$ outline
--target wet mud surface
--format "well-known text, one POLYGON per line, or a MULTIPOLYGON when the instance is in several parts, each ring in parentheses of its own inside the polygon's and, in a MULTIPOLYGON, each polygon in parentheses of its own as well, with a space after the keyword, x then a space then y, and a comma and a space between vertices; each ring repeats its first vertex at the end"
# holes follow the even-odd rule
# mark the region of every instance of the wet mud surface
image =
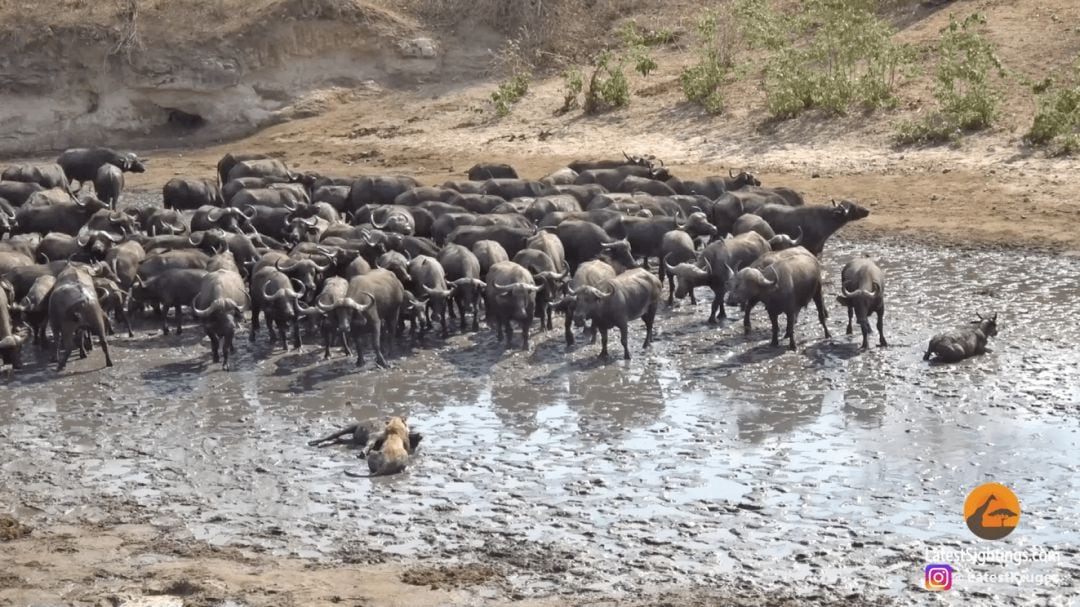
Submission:
POLYGON ((211 362, 206 339, 190 320, 181 336, 162 336, 154 320, 139 321, 136 338, 113 337, 115 368, 105 370, 99 350, 58 376, 43 353, 25 350, 26 367, 0 387, 0 510, 31 526, 77 521, 112 521, 125 509, 146 513, 144 521, 209 544, 333 562, 418 564, 417 584, 483 584, 494 578, 512 598, 563 596, 608 598, 697 586, 789 592, 809 600, 858 595, 873 603, 921 604, 925 548, 1041 548, 1059 551, 1061 562, 1017 565, 1022 572, 1058 575, 1058 585, 1037 588, 1007 584, 958 585, 938 598, 945 603, 1071 604, 1080 600, 1080 487, 1077 483, 1080 398, 1077 307, 1080 266, 1076 260, 1014 251, 935 249, 896 241, 836 239, 824 255, 832 339, 824 339, 812 308, 799 317, 797 354, 768 346, 768 317, 758 309, 748 338, 738 321, 707 325, 709 295, 660 312, 653 351, 642 353, 643 326, 631 326, 633 361, 595 359, 600 345, 564 346, 561 325, 538 335, 532 352, 502 348, 488 330, 400 348, 390 371, 356 366, 340 352, 324 363, 319 338, 308 332, 302 351, 271 351, 264 337, 238 340, 237 370, 225 372, 211 362), (370 480, 347 478, 342 472, 367 468, 349 449, 307 447, 306 442, 354 419, 375 421, 401 413, 425 436, 419 457, 404 475, 370 480), (891 347, 859 352, 860 336, 845 336, 846 314, 835 301, 842 263, 866 251, 887 271, 885 330, 891 347), (1024 512, 1017 532, 994 545, 975 539, 965 527, 961 506, 969 489, 991 480, 1005 483, 1019 495, 1024 512), (921 356, 932 333, 970 320, 974 312, 999 312, 1000 333, 985 356, 945 367, 925 364, 921 356))

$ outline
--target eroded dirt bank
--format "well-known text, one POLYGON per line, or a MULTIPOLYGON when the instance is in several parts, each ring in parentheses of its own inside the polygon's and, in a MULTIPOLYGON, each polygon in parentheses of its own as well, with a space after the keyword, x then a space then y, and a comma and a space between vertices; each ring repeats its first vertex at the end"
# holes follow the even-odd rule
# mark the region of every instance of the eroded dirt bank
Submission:
POLYGON ((1056 564, 1024 564, 1024 572, 1059 576, 1052 587, 956 584, 945 604, 1068 604, 1078 599, 1076 473, 1078 377, 1071 310, 1080 275, 1078 263, 1041 254, 925 247, 893 239, 840 239, 825 253, 831 291, 844 260, 867 251, 880 259, 889 277, 886 328, 891 347, 860 353, 834 304, 826 340, 810 311, 801 317, 798 354, 767 346, 766 321, 759 313, 749 339, 737 324, 705 325, 707 301, 662 312, 654 351, 640 352, 641 327, 632 328, 634 361, 597 362, 595 345, 567 349, 558 330, 541 333, 531 353, 503 349, 488 330, 410 346, 391 371, 361 369, 339 354, 326 363, 313 343, 298 352, 271 352, 263 339, 241 344, 237 370, 226 374, 210 363, 204 339, 191 324, 181 337, 162 337, 149 322, 135 339, 115 338, 116 368, 104 371, 97 352, 58 378, 41 357, 7 384, 0 410, 0 509, 39 530, 0 553, 7 580, 0 601, 90 603, 108 594, 140 596, 186 581, 202 589, 190 601, 261 605, 326 604, 348 599, 373 604, 657 604, 674 591, 673 604, 923 603, 922 562, 926 547, 978 548, 962 522, 961 505, 968 489, 985 480, 1005 481, 1023 497, 1025 524, 1008 541, 1010 548, 1054 548, 1064 559, 1056 564), (373 419, 404 412, 426 436, 422 456, 405 475, 371 481, 346 478, 343 471, 363 464, 346 450, 309 448, 305 441, 351 419, 373 419), (1001 313, 1002 330, 987 356, 955 366, 926 366, 920 355, 931 332, 991 309, 1001 313), (104 549, 130 550, 131 558, 101 560, 104 549))

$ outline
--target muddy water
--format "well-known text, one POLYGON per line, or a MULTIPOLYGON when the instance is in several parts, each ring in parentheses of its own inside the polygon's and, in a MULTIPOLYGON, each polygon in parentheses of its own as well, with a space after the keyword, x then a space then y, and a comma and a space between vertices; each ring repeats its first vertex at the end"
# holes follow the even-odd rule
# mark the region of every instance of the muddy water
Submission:
POLYGON ((596 361, 597 346, 564 347, 561 328, 541 335, 532 353, 502 350, 488 331, 410 347, 391 372, 355 367, 339 353, 325 363, 312 336, 301 352, 271 352, 265 340, 241 341, 236 372, 220 372, 194 324, 181 336, 160 337, 153 322, 142 325, 135 339, 114 338, 116 368, 105 371, 98 351, 57 377, 41 356, 0 390, 0 507, 45 520, 103 519, 113 504, 130 503, 155 513, 155 520, 216 544, 255 546, 281 554, 367 560, 426 558, 480 560, 506 566, 516 592, 525 596, 596 591, 609 595, 691 584, 728 584, 795 589, 806 596, 850 592, 921 604, 924 549, 1055 549, 1061 562, 1013 565, 1013 572, 1057 576, 1056 585, 965 583, 965 573, 1001 573, 1005 566, 958 566, 954 591, 939 596, 944 603, 992 602, 1002 595, 1014 603, 1065 604, 1080 600, 1077 414, 1080 402, 1077 307, 1080 263, 1035 254, 917 248, 898 242, 837 240, 825 256, 830 292, 836 292, 840 265, 852 256, 871 251, 887 271, 887 348, 858 351, 859 337, 843 335, 846 316, 829 296, 833 339, 824 339, 813 312, 804 314, 797 329, 799 353, 768 347, 768 319, 759 311, 748 339, 737 322, 707 326, 707 303, 662 311, 654 351, 641 353, 641 325, 632 327, 633 361, 596 361), (343 470, 367 468, 349 450, 309 448, 305 441, 353 419, 372 419, 404 412, 425 436, 421 457, 406 475, 372 480, 346 478, 343 470), (965 528, 961 505, 970 488, 992 479, 1007 484, 1018 494, 1023 510, 1019 530, 1001 542, 978 541, 965 528), (969 320, 973 311, 999 311, 1001 331, 989 354, 954 366, 928 366, 920 358, 933 331, 969 320))

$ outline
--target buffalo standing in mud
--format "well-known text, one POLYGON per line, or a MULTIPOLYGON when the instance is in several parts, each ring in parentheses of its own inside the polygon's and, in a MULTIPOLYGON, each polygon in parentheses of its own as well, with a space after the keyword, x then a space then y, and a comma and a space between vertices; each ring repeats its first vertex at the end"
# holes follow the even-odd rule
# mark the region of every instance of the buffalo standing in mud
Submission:
POLYGON ((529 347, 529 334, 535 314, 537 293, 542 287, 535 285, 532 274, 524 267, 511 261, 503 261, 493 265, 486 276, 486 306, 489 323, 495 323, 497 339, 502 342, 504 332, 508 346, 512 339, 512 322, 517 321, 520 325, 522 333, 522 349, 527 351, 529 347))
POLYGON ((643 269, 633 269, 616 276, 600 287, 584 286, 571 293, 576 297, 574 312, 575 320, 582 323, 587 319, 591 320, 595 328, 600 331, 602 348, 599 357, 608 357, 608 331, 615 326, 620 330, 620 341, 623 347, 625 360, 631 359, 628 343, 628 323, 640 317, 646 326, 646 335, 642 349, 648 349, 652 341, 655 315, 661 298, 662 285, 656 276, 643 269))
POLYGON ((745 310, 744 325, 746 333, 750 332, 750 314, 754 306, 759 302, 763 303, 769 315, 772 327, 771 346, 779 346, 779 314, 785 314, 787 322, 785 337, 789 339, 789 349, 793 351, 797 349, 794 329, 797 322, 799 311, 812 300, 817 308, 819 320, 823 328, 826 339, 830 337, 827 325, 827 314, 822 295, 821 274, 822 270, 817 258, 801 247, 765 255, 757 261, 735 274, 727 299, 728 305, 743 305, 745 310))
POLYGON ((83 330, 98 337, 101 349, 104 354, 107 367, 112 367, 113 363, 106 338, 107 330, 105 316, 98 300, 92 279, 86 271, 74 266, 69 266, 57 275, 56 282, 49 298, 49 321, 56 342, 55 357, 58 372, 64 369, 77 340, 81 358, 86 358, 85 342, 82 338, 83 330))
POLYGON ((837 297, 838 302, 847 307, 848 321, 846 332, 849 335, 853 334, 853 316, 860 326, 862 333, 862 349, 868 349, 868 338, 871 331, 868 317, 872 314, 877 314, 877 330, 879 337, 879 346, 884 348, 888 345, 883 332, 884 302, 884 273, 874 261, 868 258, 859 258, 849 262, 843 267, 841 276, 842 284, 842 295, 837 297))

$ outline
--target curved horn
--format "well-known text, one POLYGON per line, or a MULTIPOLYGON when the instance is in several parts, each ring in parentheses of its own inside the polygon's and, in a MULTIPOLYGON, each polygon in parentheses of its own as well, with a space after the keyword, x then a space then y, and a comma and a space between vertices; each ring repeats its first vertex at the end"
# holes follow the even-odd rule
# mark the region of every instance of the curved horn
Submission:
POLYGON ((317 225, 318 221, 316 217, 311 217, 306 219, 302 218, 300 220, 301 222, 310 227, 314 227, 317 225))
POLYGON ((306 293, 306 289, 302 282, 294 278, 290 278, 290 284, 293 284, 298 287, 295 296, 297 299, 301 298, 306 293))
POLYGON ((375 221, 374 217, 371 218, 371 222, 374 227, 381 230, 388 224, 390 219, 394 215, 389 213, 388 213, 381 224, 375 221))
POLYGON ((197 247, 200 246, 204 239, 205 235, 204 231, 189 233, 188 241, 190 244, 197 247), (196 239, 196 235, 199 237, 196 239))
POLYGON ((452 293, 452 289, 440 289, 428 287, 427 285, 421 285, 427 295, 430 297, 437 297, 444 298, 449 297, 452 293))
POLYGON ((249 220, 255 219, 258 214, 258 208, 252 205, 246 205, 241 208, 241 213, 245 215, 249 220), (251 209, 251 213, 249 215, 244 209, 251 209))
POLYGON ((111 233, 106 231, 101 233, 112 242, 115 244, 123 240, 123 236, 114 235, 111 233))
POLYGON ((297 266, 299 262, 290 258, 288 258, 289 263, 286 267, 281 265, 282 260, 277 260, 274 266, 277 270, 281 272, 286 273, 293 270, 297 266))
POLYGON ((324 272, 333 266, 335 262, 333 256, 326 254, 319 250, 319 256, 323 257, 327 260, 327 264, 320 264, 314 260, 314 256, 313 255, 311 261, 320 272, 324 272))
POLYGON ((605 299, 611 296, 615 293, 615 289, 612 285, 608 284, 610 290, 606 292, 602 291, 599 289, 596 290, 600 293, 601 298, 605 299))
POLYGON ((217 222, 221 217, 224 212, 224 208, 212 208, 207 213, 207 219, 211 222, 217 222))
POLYGON ((92 236, 92 230, 81 230, 76 238, 77 244, 81 247, 85 247, 89 242, 92 236))
POLYGON ((801 245, 803 239, 804 233, 802 227, 798 225, 798 235, 793 241, 793 245, 797 246, 801 245))
POLYGON ((178 234, 184 232, 184 226, 175 224, 170 222, 162 222, 162 225, 167 229, 173 234, 178 234))
POLYGON ((732 168, 729 168, 729 177, 731 178, 735 178, 735 176, 734 172, 732 168))
POLYGON ((114 211, 109 214, 109 218, 110 222, 115 223, 121 223, 125 217, 124 213, 120 211, 114 211))
POLYGON ((207 308, 201 309, 197 307, 198 295, 192 302, 191 306, 194 314, 200 318, 204 318, 212 314, 215 309, 219 307, 218 303, 224 300, 216 300, 210 304, 207 308))
POLYGON ((272 294, 267 289, 271 286, 269 281, 264 284, 262 295, 269 301, 276 301, 284 297, 288 294, 289 289, 285 288, 279 289, 272 294))
POLYGON ((366 292, 359 292, 358 295, 363 296, 370 300, 370 303, 366 304, 358 304, 358 308, 355 310, 359 312, 364 312, 375 304, 376 300, 374 296, 366 292))
POLYGON ((299 299, 296 301, 297 311, 300 313, 309 316, 323 316, 326 312, 319 306, 306 307, 299 299))

